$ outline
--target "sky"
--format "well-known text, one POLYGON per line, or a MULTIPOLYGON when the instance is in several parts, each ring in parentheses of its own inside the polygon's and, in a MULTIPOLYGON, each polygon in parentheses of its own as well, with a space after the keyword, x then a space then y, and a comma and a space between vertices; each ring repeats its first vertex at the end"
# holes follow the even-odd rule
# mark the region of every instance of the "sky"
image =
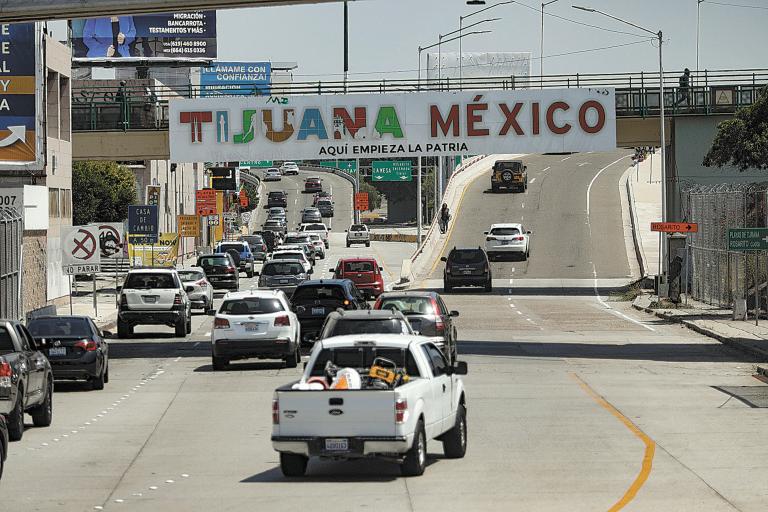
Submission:
MULTIPOLYGON (((300 65, 294 76, 294 81, 339 79, 343 70, 343 7, 341 3, 224 10, 218 12, 218 60, 270 61, 295 61, 300 65)), ((465 0, 357 0, 349 3, 350 78, 416 78, 419 47, 437 42, 439 35, 458 29, 459 17, 482 7, 465 5, 465 0)), ((544 74, 633 72, 658 70, 658 52, 651 42, 638 37, 593 28, 546 16, 544 74), (626 45, 605 50, 561 56, 554 55, 617 45, 626 45)), ((644 34, 638 30, 602 16, 572 9, 572 3, 599 9, 655 31, 662 30, 664 39, 664 68, 672 72, 696 67, 697 0, 560 0, 546 7, 546 12, 612 30, 644 34)), ((768 0, 705 0, 700 6, 699 69, 768 68, 768 29, 768 0), (751 5, 759 8, 739 8, 724 3, 751 5)), ((529 51, 533 53, 532 74, 539 75, 540 0, 521 0, 512 4, 499 6, 472 17, 468 23, 488 17, 500 17, 498 21, 480 26, 493 32, 464 38, 462 51, 529 51)), ((443 51, 458 51, 458 41, 443 44, 443 51)))

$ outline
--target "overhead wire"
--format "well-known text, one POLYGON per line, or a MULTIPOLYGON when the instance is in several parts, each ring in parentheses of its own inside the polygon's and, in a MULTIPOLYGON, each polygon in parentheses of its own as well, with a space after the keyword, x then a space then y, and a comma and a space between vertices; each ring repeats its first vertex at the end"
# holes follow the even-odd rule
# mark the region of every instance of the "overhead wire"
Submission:
POLYGON ((721 6, 725 6, 741 8, 753 9, 764 10, 768 10, 768 7, 764 6, 760 6, 743 4, 738 4, 732 3, 722 2, 707 0, 703 0, 702 4, 703 3, 712 4, 721 6))

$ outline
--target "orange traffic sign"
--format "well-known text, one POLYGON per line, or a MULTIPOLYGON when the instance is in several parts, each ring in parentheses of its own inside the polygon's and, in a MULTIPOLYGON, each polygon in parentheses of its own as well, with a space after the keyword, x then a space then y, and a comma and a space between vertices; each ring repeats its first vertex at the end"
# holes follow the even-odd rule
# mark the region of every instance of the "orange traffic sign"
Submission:
POLYGON ((196 190, 196 213, 201 216, 216 215, 217 213, 217 205, 216 190, 211 189, 196 190))
POLYGON ((369 197, 367 192, 359 192, 355 193, 354 202, 355 210, 360 211, 365 211, 369 209, 369 197))
POLYGON ((651 222, 651 231, 659 232, 678 233, 698 233, 698 224, 696 223, 663 222, 651 222))

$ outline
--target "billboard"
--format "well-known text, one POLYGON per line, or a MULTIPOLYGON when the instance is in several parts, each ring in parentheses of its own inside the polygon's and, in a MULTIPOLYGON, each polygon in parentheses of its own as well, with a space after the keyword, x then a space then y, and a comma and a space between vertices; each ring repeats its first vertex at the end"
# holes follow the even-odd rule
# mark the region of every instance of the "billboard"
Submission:
POLYGON ((169 136, 171 160, 177 162, 214 161, 251 161, 268 154, 273 160, 383 158, 435 155, 606 151, 616 149, 616 123, 614 89, 587 88, 533 90, 430 92, 398 94, 297 96, 283 97, 232 97, 181 99, 170 102, 169 136))
POLYGON ((456 79, 460 77, 466 79, 492 77, 501 77, 508 79, 513 76, 517 78, 528 78, 531 74, 531 52, 461 52, 461 61, 458 52, 443 52, 441 53, 428 53, 426 61, 426 73, 427 79, 448 78, 456 79))
POLYGON ((116 61, 165 60, 182 61, 215 59, 217 54, 216 25, 216 11, 190 11, 190 12, 128 16, 118 16, 70 20, 73 57, 73 61, 116 61))
POLYGON ((38 27, 33 23, 24 24, 0 24, 0 92, 0 166, 33 170, 41 170, 44 165, 42 116, 43 118, 42 97, 43 86, 42 81, 41 35, 38 27))
POLYGON ((271 62, 216 62, 207 67, 201 67, 200 83, 201 87, 201 97, 242 95, 249 96, 268 95, 270 91, 271 67, 271 62))

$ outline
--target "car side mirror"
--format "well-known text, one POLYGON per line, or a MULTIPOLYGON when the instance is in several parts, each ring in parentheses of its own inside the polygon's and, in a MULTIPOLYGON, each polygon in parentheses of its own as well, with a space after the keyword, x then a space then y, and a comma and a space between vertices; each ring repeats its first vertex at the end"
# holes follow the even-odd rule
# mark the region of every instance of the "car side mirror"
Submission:
POLYGON ((183 289, 188 293, 190 293, 194 291, 194 287, 192 286, 187 286, 183 289))
POLYGON ((490 234, 489 233, 489 231, 484 231, 483 233, 486 235, 490 234))
POLYGON ((310 270, 306 273, 309 275, 312 275, 314 271, 313 269, 308 269, 310 270))
POLYGON ((468 373, 468 366, 466 362, 462 361, 458 361, 454 364, 453 369, 453 373, 456 375, 467 375, 468 373))
POLYGON ((346 229, 343 231, 348 232, 348 230, 346 229))
POLYGON ((460 315, 459 311, 455 310, 451 310, 450 312, 450 316, 453 317, 458 317, 460 315))
POLYGON ((378 266, 378 270, 381 272, 384 271, 384 268, 380 266, 379 268, 378 266))
POLYGON ((447 258, 443 256, 443 257, 440 258, 440 261, 445 262, 447 262, 447 258))
POLYGON ((254 271, 254 275, 256 276, 260 276, 260 272, 258 271, 254 271))
POLYGON ((414 334, 417 335, 421 335, 421 331, 414 330, 414 334))
POLYGON ((110 331, 108 330, 104 330, 103 332, 102 330, 102 337, 107 338, 111 338, 115 335, 110 331))
POLYGON ((215 316, 216 312, 216 310, 215 309, 211 309, 207 311, 207 315, 210 316, 215 316))
POLYGON ((530 231, 526 231, 526 234, 531 235, 532 233, 532 231, 528 230, 530 231))

